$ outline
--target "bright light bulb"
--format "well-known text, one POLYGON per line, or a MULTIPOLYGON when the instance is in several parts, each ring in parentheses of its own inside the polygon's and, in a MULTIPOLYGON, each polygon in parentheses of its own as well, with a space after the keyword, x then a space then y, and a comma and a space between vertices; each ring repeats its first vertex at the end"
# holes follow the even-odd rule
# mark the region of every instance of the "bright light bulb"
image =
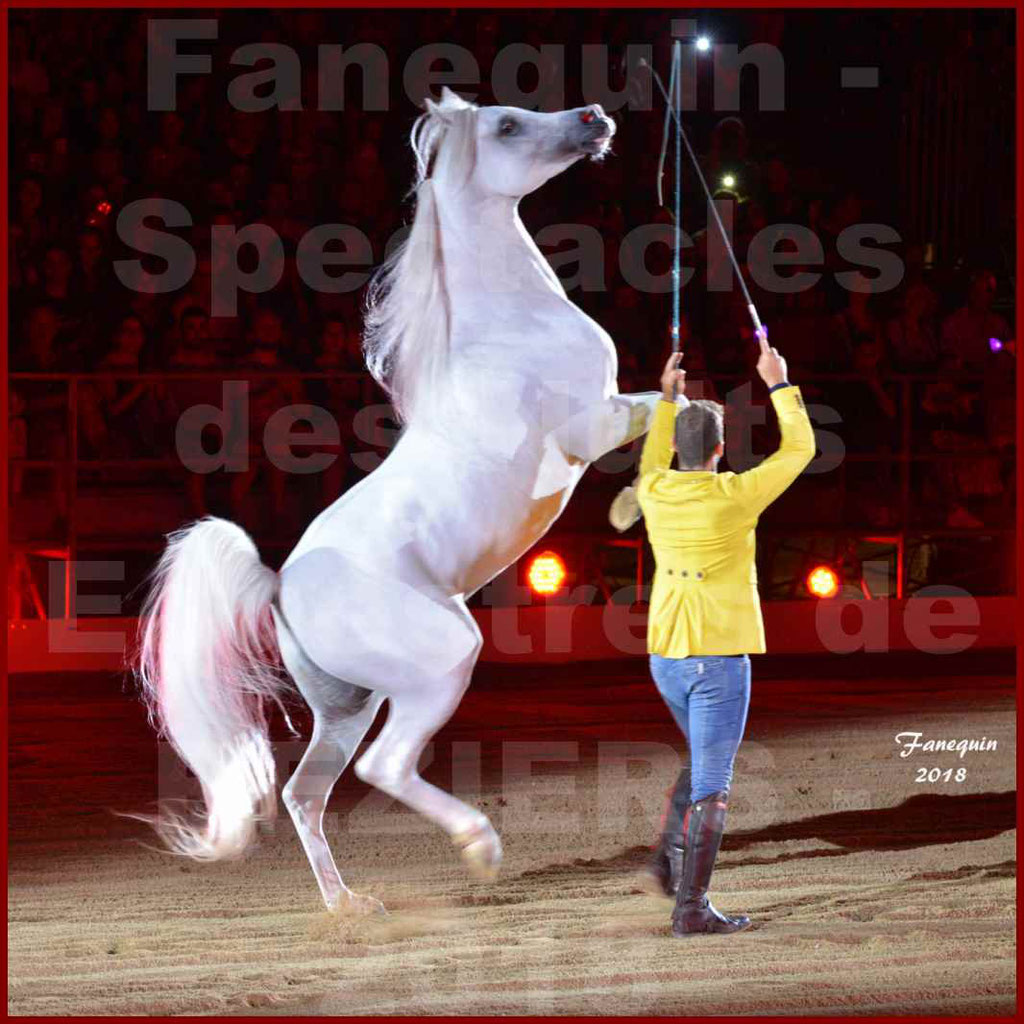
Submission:
POLYGON ((730 174, 725 174, 722 179, 722 185, 726 188, 730 189, 734 187, 736 183, 736 180, 734 176, 730 174))
POLYGON ((528 581, 533 591, 538 594, 549 595, 556 593, 562 586, 566 577, 566 571, 564 563, 558 555, 551 551, 546 551, 535 557, 530 564, 527 574, 528 581))
POLYGON ((710 48, 711 44, 710 39, 706 36, 701 36, 696 41, 696 48, 702 52, 707 52, 710 48))
POLYGON ((840 584, 839 578, 833 569, 827 566, 818 566, 809 573, 806 582, 807 589, 813 596, 826 599, 833 597, 838 593, 840 584))

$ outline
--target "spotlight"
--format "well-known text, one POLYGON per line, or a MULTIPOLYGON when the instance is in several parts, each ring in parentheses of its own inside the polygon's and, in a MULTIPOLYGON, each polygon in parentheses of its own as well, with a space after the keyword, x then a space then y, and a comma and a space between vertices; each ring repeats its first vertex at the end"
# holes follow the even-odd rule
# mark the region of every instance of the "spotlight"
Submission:
POLYGON ((731 174, 727 174, 722 177, 721 181, 723 188, 731 189, 736 185, 736 178, 731 174))
POLYGON ((695 45, 697 49, 702 52, 706 52, 710 49, 711 43, 710 39, 706 36, 701 36, 697 38, 695 45))
POLYGON ((988 338, 990 350, 994 353, 1004 349, 1004 344, 1000 339, 993 337, 988 338))
POLYGON ((822 565, 814 568, 807 576, 806 585, 810 594, 819 598, 832 598, 839 592, 839 578, 833 569, 828 566, 822 565))
POLYGON ((551 551, 545 551, 533 558, 529 566, 527 576, 529 584, 534 593, 542 595, 550 595, 556 593, 562 586, 566 577, 566 571, 564 563, 558 555, 551 551))

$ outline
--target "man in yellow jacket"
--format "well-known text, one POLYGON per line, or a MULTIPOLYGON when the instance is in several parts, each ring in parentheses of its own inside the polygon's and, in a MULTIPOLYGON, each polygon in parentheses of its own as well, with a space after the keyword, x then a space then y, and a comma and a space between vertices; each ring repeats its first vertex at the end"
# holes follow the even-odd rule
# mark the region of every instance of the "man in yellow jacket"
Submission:
POLYGON ((648 624, 648 650, 653 680, 688 742, 690 764, 682 772, 671 797, 651 870, 666 895, 676 895, 672 934, 731 933, 750 926, 749 917, 721 915, 708 900, 707 891, 722 838, 734 761, 745 728, 750 694, 750 654, 766 651, 755 567, 755 529, 760 515, 800 474, 815 455, 815 437, 798 388, 788 383, 786 362, 763 336, 757 370, 767 387, 779 421, 781 440, 778 450, 753 469, 743 473, 717 472, 717 463, 724 452, 723 407, 716 402, 686 399, 680 352, 669 358, 661 379, 662 394, 643 450, 637 494, 656 561, 648 624), (678 457, 678 469, 671 469, 673 453, 678 457))

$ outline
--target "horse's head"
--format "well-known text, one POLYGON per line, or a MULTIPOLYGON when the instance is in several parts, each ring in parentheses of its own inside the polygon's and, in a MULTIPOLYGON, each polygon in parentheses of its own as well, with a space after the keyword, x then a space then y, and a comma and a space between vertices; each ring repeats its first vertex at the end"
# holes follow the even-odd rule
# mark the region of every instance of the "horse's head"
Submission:
POLYGON ((616 126, 598 104, 557 112, 536 112, 508 106, 476 107, 444 87, 440 104, 428 98, 425 132, 430 134, 416 148, 420 157, 421 173, 426 173, 429 159, 436 155, 438 162, 432 173, 452 180, 471 181, 484 193, 518 197, 528 194, 581 158, 599 159, 606 154, 616 126))
POLYGON ((597 104, 551 114, 504 106, 478 107, 445 88, 440 102, 426 99, 426 112, 416 120, 410 141, 417 161, 416 210, 408 238, 389 255, 372 282, 367 296, 364 349, 371 374, 387 389, 403 421, 436 418, 450 388, 444 381, 450 326, 450 311, 442 250, 440 211, 460 192, 472 209, 493 196, 516 201, 583 157, 598 159, 606 153, 616 126, 597 104))

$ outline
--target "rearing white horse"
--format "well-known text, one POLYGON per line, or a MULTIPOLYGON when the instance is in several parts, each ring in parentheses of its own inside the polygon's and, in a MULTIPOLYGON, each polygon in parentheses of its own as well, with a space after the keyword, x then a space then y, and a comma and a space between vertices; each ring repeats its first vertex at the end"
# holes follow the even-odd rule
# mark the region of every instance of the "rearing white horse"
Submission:
POLYGON ((473 870, 494 873, 502 857, 500 840, 486 816, 420 778, 416 766, 424 747, 455 711, 469 683, 483 640, 465 600, 530 548, 556 520, 590 462, 645 432, 659 393, 618 395, 616 352, 606 331, 574 305, 519 219, 518 201, 581 158, 604 156, 615 126, 598 105, 551 114, 471 105, 446 89, 439 104, 429 101, 411 136, 418 167, 416 214, 407 240, 380 272, 370 293, 365 346, 369 368, 388 390, 405 427, 384 463, 313 520, 279 574, 264 566, 249 535, 225 520, 206 518, 171 536, 147 600, 138 670, 155 721, 202 783, 207 815, 197 823, 166 816, 156 823, 173 850, 203 860, 238 855, 251 838, 255 821, 276 811, 274 768, 263 707, 291 684, 278 668, 275 652, 315 716, 311 743, 282 793, 328 907, 370 909, 381 905, 346 888, 323 835, 322 819, 328 797, 386 698, 391 706, 383 730, 354 766, 357 776, 433 820, 450 835, 473 870))

